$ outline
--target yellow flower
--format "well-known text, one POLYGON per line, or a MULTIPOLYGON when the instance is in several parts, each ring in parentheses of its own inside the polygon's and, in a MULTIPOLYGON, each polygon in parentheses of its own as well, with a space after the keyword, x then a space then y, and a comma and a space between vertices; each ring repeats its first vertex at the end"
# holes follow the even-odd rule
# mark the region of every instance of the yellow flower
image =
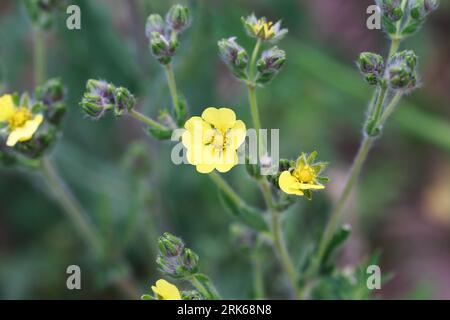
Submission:
POLYGON ((17 142, 24 142, 31 139, 43 121, 43 117, 41 114, 33 115, 29 109, 25 107, 17 107, 15 106, 11 95, 4 95, 0 97, 0 123, 6 123, 8 127, 7 129, 9 134, 7 140, 6 145, 10 147, 15 146, 17 142))
POLYGON ((258 18, 254 14, 242 19, 242 20, 248 34, 252 37, 258 38, 264 41, 268 41, 275 42, 279 40, 287 34, 288 30, 286 29, 281 29, 281 20, 274 24, 272 21, 268 21, 265 17, 258 18))
POLYGON ((156 282, 156 286, 152 286, 152 290, 156 296, 158 300, 181 300, 181 297, 180 292, 176 286, 170 283, 163 279, 161 279, 156 282))
POLYGON ((304 153, 299 157, 294 168, 282 172, 278 181, 280 189, 287 194, 302 196, 306 194, 309 196, 311 190, 318 190, 326 188, 318 180, 324 181, 328 178, 320 177, 319 175, 327 165, 324 163, 312 163, 317 155, 318 153, 314 152, 308 156, 304 153))
POLYGON ((253 30, 254 34, 259 36, 264 40, 270 39, 274 37, 275 36, 275 32, 273 26, 273 22, 269 21, 268 22, 264 19, 259 19, 255 25, 253 25, 253 30))
POLYGON ((191 117, 185 124, 185 131, 182 136, 182 143, 187 149, 187 159, 189 163, 196 166, 196 170, 201 173, 210 173, 215 169, 222 173, 231 170, 238 162, 237 150, 245 140, 246 132, 246 127, 243 121, 236 120, 236 116, 233 110, 226 108, 215 108, 211 107, 204 110, 201 117, 191 117))

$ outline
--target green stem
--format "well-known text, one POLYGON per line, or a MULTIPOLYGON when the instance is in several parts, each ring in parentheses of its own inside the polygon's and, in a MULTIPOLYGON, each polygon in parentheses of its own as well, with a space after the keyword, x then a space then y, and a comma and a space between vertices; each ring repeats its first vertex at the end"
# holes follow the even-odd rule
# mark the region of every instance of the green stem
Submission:
POLYGON ((175 112, 176 116, 178 117, 181 113, 179 104, 179 100, 176 83, 173 71, 172 65, 170 63, 165 65, 164 64, 164 68, 169 88, 175 112))
POLYGON ((34 64, 34 78, 35 86, 41 85, 45 81, 46 75, 46 67, 45 44, 45 33, 40 27, 35 27, 34 32, 34 46, 33 50, 34 64))
POLYGON ((273 239, 274 248, 278 257, 279 257, 281 265, 285 272, 288 276, 292 289, 297 299, 301 299, 301 293, 298 286, 298 276, 288 251, 284 240, 282 227, 280 219, 280 215, 277 211, 273 203, 272 195, 267 180, 261 180, 261 189, 265 200, 271 214, 272 235, 273 239))
POLYGON ((254 85, 249 83, 248 87, 249 105, 250 103, 251 114, 254 127, 257 137, 258 155, 264 154, 264 148, 261 137, 261 125, 258 107, 256 95, 256 89, 254 85))
POLYGON ((253 83, 255 79, 254 80, 255 75, 256 65, 256 60, 262 43, 261 39, 258 39, 253 51, 252 54, 249 67, 249 80, 253 83))
POLYGON ((133 109, 129 113, 130 116, 134 118, 151 127, 163 130, 167 129, 167 128, 158 122, 147 116, 133 109))
POLYGON ((343 213, 343 210, 350 194, 357 179, 361 171, 363 165, 366 159, 370 149, 375 139, 374 137, 364 136, 361 144, 350 171, 349 176, 345 185, 342 193, 335 207, 330 216, 330 218, 326 227, 322 238, 319 247, 317 263, 321 263, 329 243, 332 238, 343 213))
POLYGON ((261 243, 260 238, 258 238, 254 248, 253 249, 252 259, 254 270, 254 276, 253 280, 254 290, 254 298, 257 300, 261 300, 265 298, 264 280, 264 276, 263 267, 261 259, 260 252, 261 243))
MULTIPOLYGON (((346 202, 357 179, 361 171, 362 166, 366 159, 369 151, 375 139, 374 137, 364 136, 357 154, 354 159, 353 164, 350 170, 348 180, 347 180, 342 193, 334 209, 331 214, 320 242, 318 252, 316 263, 312 268, 318 268, 321 263, 330 240, 333 236, 344 209, 346 202)), ((382 111, 387 92, 387 88, 385 84, 382 84, 382 88, 376 95, 376 104, 369 116, 378 120, 378 126, 382 126, 387 118, 391 114, 386 114, 387 109, 393 109, 395 107, 388 106, 384 112, 382 111)), ((388 64, 391 58, 398 50, 401 44, 402 38, 398 36, 399 25, 397 25, 397 34, 392 39, 389 51, 388 64)), ((393 100, 400 99, 400 97, 395 96, 393 100)), ((313 270, 314 275, 318 270, 313 270)))
POLYGON ((95 230, 88 218, 88 217, 77 200, 73 195, 57 172, 49 158, 44 158, 42 162, 42 172, 45 179, 56 199, 64 209, 65 212, 76 227, 81 236, 88 245, 94 248, 97 252, 101 253, 103 249, 102 243, 97 235, 95 230))
POLYGON ((395 108, 403 96, 403 93, 401 92, 397 92, 385 109, 379 120, 379 126, 383 126, 387 120, 391 115, 395 109, 395 108))
POLYGON ((244 206, 245 204, 244 200, 238 195, 222 177, 221 175, 214 171, 209 174, 210 177, 217 186, 220 189, 225 193, 226 193, 231 200, 240 207, 244 206))
MULTIPOLYGON (((44 158, 42 162, 41 168, 44 178, 50 189, 68 217, 74 225, 82 238, 88 246, 93 248, 95 252, 101 256, 103 256, 103 244, 97 233, 95 228, 84 211, 81 205, 69 189, 64 181, 59 175, 53 164, 49 158, 44 158)), ((121 292, 127 297, 131 299, 136 299, 139 295, 139 291, 130 277, 129 276, 118 279, 114 283, 121 292)), ((120 266, 126 263, 120 262, 120 266)))

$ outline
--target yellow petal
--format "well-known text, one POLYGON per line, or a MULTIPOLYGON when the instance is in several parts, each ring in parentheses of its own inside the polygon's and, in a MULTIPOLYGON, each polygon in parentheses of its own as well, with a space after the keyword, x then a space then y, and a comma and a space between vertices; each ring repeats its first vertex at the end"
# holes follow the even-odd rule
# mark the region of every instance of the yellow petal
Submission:
POLYGON ((231 147, 235 150, 239 148, 245 140, 246 136, 246 127, 244 122, 240 120, 237 120, 235 124, 227 134, 227 139, 231 139, 231 147))
POLYGON ((213 107, 211 107, 204 110, 202 114, 202 118, 207 122, 212 125, 216 128, 222 131, 226 131, 226 130, 231 128, 235 125, 236 121, 236 116, 233 110, 226 108, 222 108, 218 109, 213 107))
POLYGON ((217 163, 216 164, 216 168, 219 172, 224 173, 230 171, 238 162, 238 158, 237 153, 235 150, 228 148, 223 151, 220 155, 217 163))
POLYGON ((301 196, 305 194, 300 190, 300 184, 297 179, 293 176, 291 174, 289 171, 285 171, 283 172, 282 172, 279 178, 279 186, 282 191, 288 194, 293 194, 301 196))
POLYGON ((12 96, 7 94, 0 97, 0 122, 5 122, 9 120, 14 113, 15 109, 15 108, 12 96))
POLYGON ((314 184, 300 183, 300 189, 305 190, 314 189, 318 190, 323 189, 325 189, 325 186, 321 185, 314 184))
POLYGON ((185 127, 186 131, 182 134, 182 141, 183 145, 187 148, 191 148, 195 144, 204 144, 210 142, 214 133, 214 131, 208 123, 204 121, 201 117, 192 117, 185 123, 185 127))
POLYGON ((196 170, 200 173, 201 173, 205 174, 210 173, 215 169, 215 165, 213 164, 210 165, 206 164, 200 164, 196 166, 196 170))
POLYGON ((7 146, 12 147, 18 142, 24 142, 30 140, 33 136, 39 127, 43 120, 43 116, 39 114, 35 116, 32 120, 27 121, 24 125, 24 126, 17 128, 10 133, 6 142, 7 146))
POLYGON ((171 284, 165 280, 161 279, 156 282, 156 286, 152 286, 152 290, 158 297, 159 298, 163 300, 181 300, 181 296, 179 291, 177 287, 175 285, 171 284))

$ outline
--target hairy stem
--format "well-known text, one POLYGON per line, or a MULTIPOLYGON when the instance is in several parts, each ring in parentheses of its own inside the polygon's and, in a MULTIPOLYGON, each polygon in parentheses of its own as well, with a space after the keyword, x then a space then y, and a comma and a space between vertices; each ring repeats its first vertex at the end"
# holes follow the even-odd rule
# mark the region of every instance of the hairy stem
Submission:
POLYGON ((55 197, 55 198, 60 204, 69 218, 75 226, 80 235, 88 245, 94 248, 100 254, 103 250, 103 245, 87 215, 80 204, 69 189, 63 179, 59 175, 49 158, 44 158, 42 162, 42 172, 45 180, 55 197))
POLYGON ((147 116, 133 109, 129 113, 130 116, 151 127, 160 129, 162 130, 167 129, 167 128, 158 122, 147 116))
POLYGON ((261 180, 261 189, 265 200, 270 212, 271 216, 271 221, 273 242, 275 251, 278 257, 279 257, 280 263, 284 271, 287 275, 289 279, 291 287, 297 299, 301 299, 301 294, 297 284, 298 280, 298 276, 288 251, 284 240, 282 227, 280 217, 281 216, 274 206, 269 184, 266 180, 261 180))
POLYGON ((34 43, 33 41, 34 46, 33 50, 34 64, 34 82, 35 86, 41 85, 45 80, 46 76, 46 72, 45 39, 45 33, 40 27, 35 27, 34 30, 34 43))
POLYGON ((167 81, 172 99, 173 106, 175 111, 176 116, 180 115, 180 113, 179 98, 175 79, 172 66, 170 63, 166 65, 164 65, 165 74, 166 74, 167 81))
POLYGON ((209 174, 209 175, 212 180, 217 186, 220 189, 229 196, 230 199, 236 204, 241 207, 245 205, 244 201, 230 186, 222 177, 221 175, 214 171, 209 174))

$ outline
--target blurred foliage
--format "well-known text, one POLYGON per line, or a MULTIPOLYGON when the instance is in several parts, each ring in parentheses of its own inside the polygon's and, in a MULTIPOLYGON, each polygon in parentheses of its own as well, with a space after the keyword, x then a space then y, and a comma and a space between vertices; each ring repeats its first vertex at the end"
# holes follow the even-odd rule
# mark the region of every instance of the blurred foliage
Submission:
MULTIPOLYGON (((64 135, 52 152, 59 169, 89 212, 104 237, 108 240, 108 254, 113 255, 123 251, 130 262, 130 270, 143 294, 160 274, 156 270, 157 236, 168 231, 181 237, 201 256, 201 269, 212 278, 223 298, 252 298, 252 265, 248 254, 230 239, 229 230, 233 217, 221 206, 217 191, 206 177, 195 173, 193 166, 174 166, 170 160, 171 144, 151 141, 138 123, 130 119, 95 122, 83 118, 78 106, 87 78, 104 79, 128 88, 134 93, 143 112, 155 116, 156 110, 170 105, 170 97, 163 72, 158 63, 151 58, 144 32, 146 18, 151 12, 165 11, 174 1, 152 0, 76 0, 82 11, 82 30, 66 30, 64 13, 57 18, 47 37, 49 76, 59 76, 68 86, 68 114, 63 126, 64 135)), ((235 34, 244 47, 251 45, 242 28, 239 18, 253 12, 282 20, 290 32, 283 42, 287 55, 285 70, 272 82, 270 90, 259 91, 263 127, 280 128, 281 157, 295 158, 300 151, 318 150, 330 163, 332 182, 338 186, 358 143, 365 106, 371 95, 370 88, 362 82, 352 61, 357 57, 341 49, 342 45, 325 41, 315 29, 323 21, 315 20, 311 12, 311 1, 214 1, 179 1, 190 6, 194 18, 192 26, 186 33, 174 66, 178 84, 189 102, 191 114, 199 114, 205 106, 233 106, 240 119, 250 119, 245 90, 231 78, 218 56, 217 41, 235 34)), ((121 295, 110 288, 117 271, 114 265, 99 264, 85 247, 56 204, 52 201, 37 174, 0 168, 0 298, 117 298, 121 295), (66 266, 80 264, 83 276, 83 290, 79 292, 66 290, 66 266)), ((435 158, 448 162, 450 143, 449 100, 434 96, 426 83, 424 89, 406 99, 375 149, 363 175, 359 190, 358 217, 363 239, 369 248, 377 245, 377 238, 396 204, 405 206, 413 212, 416 195, 422 192, 424 177, 429 175, 435 158)), ((4 0, 0 2, 0 78, 7 92, 29 90, 32 84, 32 29, 24 9, 18 1, 4 0)), ((318 238, 331 203, 332 187, 330 193, 315 197, 313 202, 304 201, 288 210, 285 219, 288 243, 295 260, 299 260, 318 238)), ((236 168, 226 177, 239 193, 257 207, 262 207, 262 199, 241 166, 236 168)), ((440 44, 429 40, 410 43, 420 54, 422 74, 437 50, 442 50, 440 44)), ((284 297, 285 288, 276 288, 280 272, 270 257, 262 266, 267 276, 266 284, 275 297, 284 297)), ((385 40, 382 35, 369 34, 381 53, 385 51, 385 40)), ((335 282, 349 282, 345 275, 333 274, 327 290, 332 290, 335 282)), ((443 4, 442 13, 448 24, 450 17, 448 4, 443 4)), ((414 281, 428 281, 429 277, 417 271, 414 281)), ((419 296, 430 287, 423 284, 412 296, 419 296)), ((423 30, 423 40, 439 25, 423 30)), ((357 293, 347 298, 368 298, 357 293)))

